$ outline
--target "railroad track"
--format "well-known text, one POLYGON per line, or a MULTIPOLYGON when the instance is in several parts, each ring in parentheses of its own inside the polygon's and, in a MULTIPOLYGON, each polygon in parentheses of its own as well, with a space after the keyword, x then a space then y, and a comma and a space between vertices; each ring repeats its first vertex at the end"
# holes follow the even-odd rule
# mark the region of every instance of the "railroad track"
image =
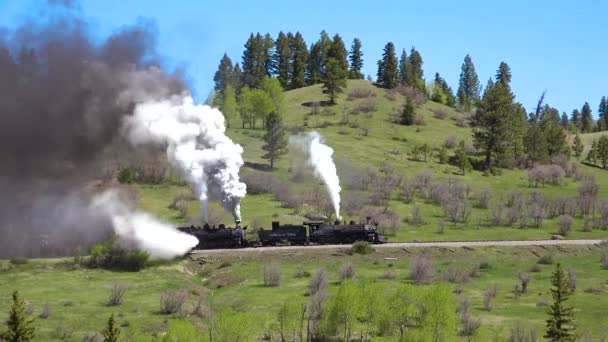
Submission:
MULTIPOLYGON (((577 240, 522 240, 500 241, 448 241, 426 242, 398 242, 372 245, 376 248, 409 248, 432 247, 506 247, 529 246, 552 246, 575 245, 595 245, 601 243, 606 240, 594 239, 581 239, 577 240)), ((242 252, 255 252, 272 251, 295 250, 332 249, 347 249, 352 247, 346 243, 341 245, 318 245, 296 246, 257 247, 251 247, 235 249, 222 249, 194 250, 191 254, 210 254, 242 252)))

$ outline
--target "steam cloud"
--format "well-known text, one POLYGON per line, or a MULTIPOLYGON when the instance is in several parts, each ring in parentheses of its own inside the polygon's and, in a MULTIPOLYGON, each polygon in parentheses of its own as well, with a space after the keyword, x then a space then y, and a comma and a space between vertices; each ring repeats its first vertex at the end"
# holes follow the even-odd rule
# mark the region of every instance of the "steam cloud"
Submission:
POLYGON ((141 246, 158 256, 168 255, 192 245, 184 236, 166 235, 165 226, 140 213, 126 215, 125 211, 105 206, 90 189, 91 180, 104 176, 103 167, 111 163, 127 165, 136 156, 149 152, 154 156, 160 152, 157 146, 133 149, 121 134, 125 117, 132 115, 138 103, 162 102, 177 94, 188 94, 187 87, 180 72, 168 72, 162 69, 160 59, 155 50, 154 25, 141 20, 137 25, 124 28, 104 40, 95 43, 77 5, 73 1, 55 0, 49 2, 35 17, 14 28, 0 28, 0 197, 0 257, 22 256, 47 256, 72 254, 77 246, 84 248, 109 237, 114 232, 139 239, 141 246), (173 252, 158 247, 160 239, 176 245, 173 252), (138 229, 149 224, 151 236, 138 229))
POLYGON ((313 167, 314 175, 323 181, 330 196, 337 219, 341 219, 340 212, 340 193, 341 189, 336 167, 333 158, 334 149, 324 144, 323 138, 318 132, 314 131, 306 134, 295 136, 290 138, 290 143, 302 150, 306 154, 308 164, 313 167))
POLYGON ((225 122, 224 117, 220 111, 205 105, 196 105, 190 96, 173 96, 171 99, 147 102, 137 105, 133 116, 125 118, 125 131, 131 142, 136 145, 142 143, 157 142, 167 144, 167 155, 171 163, 183 171, 189 182, 193 185, 196 192, 203 205, 205 220, 208 220, 208 207, 209 193, 220 198, 227 211, 231 212, 235 220, 240 220, 240 202, 246 193, 246 185, 239 181, 239 170, 243 163, 241 155, 243 151, 241 146, 233 143, 225 134, 225 122))

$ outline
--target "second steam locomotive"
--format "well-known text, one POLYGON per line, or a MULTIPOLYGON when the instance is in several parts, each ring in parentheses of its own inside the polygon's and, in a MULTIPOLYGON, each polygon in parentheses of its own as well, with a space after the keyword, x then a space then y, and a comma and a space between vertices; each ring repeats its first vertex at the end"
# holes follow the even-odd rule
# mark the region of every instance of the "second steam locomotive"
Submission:
POLYGON ((247 227, 240 227, 238 220, 235 227, 227 227, 221 223, 218 227, 212 227, 207 224, 201 228, 192 226, 186 227, 178 227, 178 230, 196 236, 200 243, 194 248, 201 249, 224 248, 236 248, 250 246, 304 245, 313 244, 349 244, 359 241, 364 241, 375 244, 384 243, 384 236, 377 232, 377 225, 371 225, 369 216, 366 223, 356 223, 352 221, 348 224, 337 221, 332 224, 321 221, 309 221, 299 225, 288 224, 282 225, 278 222, 272 222, 271 230, 260 228, 257 232, 257 241, 247 241, 246 231, 247 227))

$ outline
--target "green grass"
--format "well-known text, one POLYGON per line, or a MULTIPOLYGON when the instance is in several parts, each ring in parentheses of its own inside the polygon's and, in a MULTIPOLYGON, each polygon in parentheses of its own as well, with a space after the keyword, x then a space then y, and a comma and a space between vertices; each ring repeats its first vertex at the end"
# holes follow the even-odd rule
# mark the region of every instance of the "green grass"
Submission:
MULTIPOLYGON (((330 285, 330 294, 337 288, 340 269, 345 262, 353 263, 359 280, 368 279, 384 284, 387 289, 411 282, 408 275, 410 260, 417 255, 423 255, 432 259, 437 274, 436 281, 442 282, 441 274, 449 267, 469 268, 474 262, 486 262, 491 268, 482 270, 480 278, 473 278, 463 285, 463 295, 469 297, 473 305, 473 316, 482 318, 482 326, 474 341, 504 340, 511 325, 516 321, 521 321, 543 333, 547 307, 536 305, 543 300, 551 301, 549 290, 550 277, 555 265, 538 265, 542 271, 533 273, 527 294, 515 296, 513 292, 519 272, 526 272, 536 264, 539 256, 552 255, 555 263, 562 263, 565 269, 575 270, 578 278, 577 290, 571 300, 576 312, 579 334, 591 333, 596 339, 604 334, 608 325, 605 316, 605 309, 608 304, 608 270, 600 269, 600 249, 596 247, 522 247, 473 249, 455 248, 418 249, 380 249, 369 255, 347 255, 343 250, 301 251, 280 250, 272 252, 212 254, 202 258, 202 262, 183 261, 163 266, 156 266, 137 273, 82 269, 72 267, 69 260, 34 260, 22 265, 12 265, 7 261, 0 262, 0 321, 5 320, 10 303, 10 294, 15 289, 19 289, 23 298, 32 306, 34 315, 39 315, 43 304, 50 304, 52 312, 50 319, 36 319, 37 341, 54 340, 54 330, 60 326, 74 331, 71 341, 79 341, 84 334, 100 331, 111 312, 116 314, 125 335, 134 331, 157 332, 166 330, 166 320, 174 320, 179 318, 158 314, 160 293, 169 288, 189 288, 189 309, 201 293, 208 293, 208 300, 216 311, 231 309, 247 328, 248 341, 257 341, 262 332, 275 324, 279 306, 287 300, 308 301, 305 295, 310 277, 295 278, 298 266, 311 273, 320 267, 327 269, 330 285), (282 270, 281 286, 271 288, 262 286, 262 268, 268 262, 278 263, 282 270), (105 304, 113 282, 123 282, 129 286, 123 305, 109 308, 105 304), (493 311, 483 310, 483 292, 494 284, 499 288, 493 311), (387 269, 397 274, 395 279, 378 279, 387 269), (584 292, 588 288, 596 288, 603 292, 597 294, 584 292)), ((200 327, 205 326, 205 321, 195 317, 188 318, 200 327)))

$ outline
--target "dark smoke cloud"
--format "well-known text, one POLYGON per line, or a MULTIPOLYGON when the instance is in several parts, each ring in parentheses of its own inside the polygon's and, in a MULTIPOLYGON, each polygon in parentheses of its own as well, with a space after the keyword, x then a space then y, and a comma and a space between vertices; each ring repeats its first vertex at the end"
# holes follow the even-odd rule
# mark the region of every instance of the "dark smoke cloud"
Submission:
POLYGON ((161 69, 158 55, 155 50, 155 28, 149 21, 125 28, 99 43, 94 43, 87 24, 78 14, 74 1, 54 0, 49 3, 45 16, 26 22, 14 29, 0 29, 0 116, 0 256, 61 254, 71 251, 75 245, 97 240, 108 232, 109 219, 87 209, 88 199, 81 189, 102 166, 133 152, 121 138, 120 127, 124 116, 131 112, 135 103, 147 99, 157 99, 187 90, 180 73, 167 74, 161 69))

